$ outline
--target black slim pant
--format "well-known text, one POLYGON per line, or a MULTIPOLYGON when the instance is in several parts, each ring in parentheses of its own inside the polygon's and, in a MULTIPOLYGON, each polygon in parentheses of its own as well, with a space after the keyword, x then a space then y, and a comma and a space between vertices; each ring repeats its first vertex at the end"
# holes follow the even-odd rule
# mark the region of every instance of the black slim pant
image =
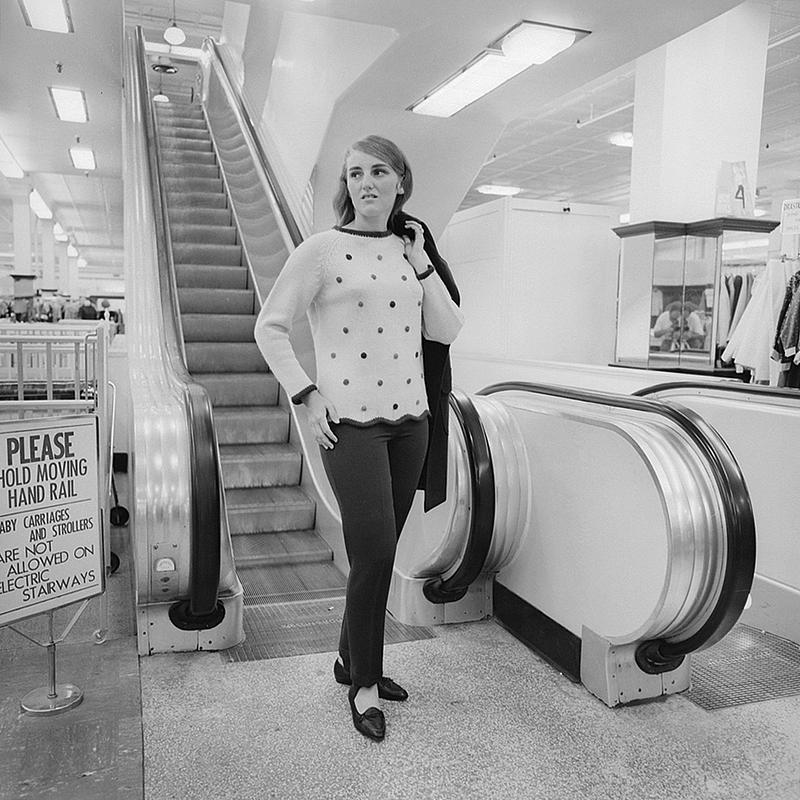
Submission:
POLYGON ((340 657, 356 686, 372 686, 382 677, 385 614, 397 542, 411 507, 427 449, 428 419, 424 418, 395 424, 382 423, 360 426, 343 423, 330 426, 339 439, 332 450, 321 449, 324 466, 341 511, 345 546, 350 566, 345 607, 339 645, 340 657))

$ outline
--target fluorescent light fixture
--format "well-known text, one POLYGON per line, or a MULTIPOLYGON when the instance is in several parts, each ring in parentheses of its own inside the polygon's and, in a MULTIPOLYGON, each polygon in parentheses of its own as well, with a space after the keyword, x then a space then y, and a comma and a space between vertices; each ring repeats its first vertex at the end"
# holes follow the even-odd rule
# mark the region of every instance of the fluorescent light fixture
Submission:
POLYGON ((88 263, 86 259, 82 257, 79 257, 76 262, 77 267, 80 268, 84 268, 86 267, 88 263))
POLYGON ((173 48, 169 45, 158 42, 145 41, 145 52, 149 54, 152 53, 158 53, 169 54, 173 48))
POLYGON ((53 215, 52 212, 36 189, 33 189, 29 195, 29 203, 30 207, 39 219, 52 219, 53 215))
POLYGON ((199 61, 202 56, 202 50, 199 48, 180 46, 170 46, 169 50, 170 54, 178 58, 186 58, 199 61))
POLYGON ((18 0, 26 24, 30 27, 41 30, 60 33, 73 33, 74 29, 66 0, 18 0))
POLYGON ((55 240, 60 242, 64 242, 68 241, 68 237, 60 223, 55 222, 53 226, 53 233, 55 240))
POLYGON ((626 131, 623 132, 616 132, 610 135, 608 140, 610 144, 621 147, 633 148, 633 136, 632 132, 626 131))
POLYGON ((630 213, 623 213, 619 215, 619 222, 622 224, 626 224, 630 223, 630 213))
POLYGON ((81 170, 96 170, 96 160, 92 149, 80 147, 71 147, 69 150, 72 162, 75 168, 81 170))
POLYGON ((80 89, 49 87, 49 89, 56 111, 58 118, 63 121, 77 122, 84 123, 88 121, 88 114, 84 92, 80 89))
POLYGON ((202 50, 199 48, 169 45, 164 43, 158 42, 145 41, 145 52, 148 54, 158 54, 171 55, 180 58, 199 61, 202 57, 202 50))
POLYGON ((762 208, 755 208, 753 212, 755 217, 762 217, 766 215, 767 214, 767 210, 762 208))
POLYGON ((523 20, 486 48, 465 66, 407 109, 417 113, 442 117, 451 116, 531 66, 542 64, 587 35, 589 31, 568 28, 523 20))
POLYGON ((8 178, 20 178, 24 177, 24 172, 15 159, 2 140, 0 138, 0 172, 8 178))
POLYGON ((73 244, 69 244, 67 249, 67 253, 68 257, 70 257, 74 258, 78 256, 78 252, 76 248, 75 248, 73 244))
POLYGON ((162 93, 157 93, 153 98, 153 102, 162 103, 166 103, 170 102, 169 97, 162 93))
POLYGON ((484 184, 476 187, 476 191, 483 194, 505 196, 513 196, 520 193, 522 191, 521 187, 489 184, 484 184))

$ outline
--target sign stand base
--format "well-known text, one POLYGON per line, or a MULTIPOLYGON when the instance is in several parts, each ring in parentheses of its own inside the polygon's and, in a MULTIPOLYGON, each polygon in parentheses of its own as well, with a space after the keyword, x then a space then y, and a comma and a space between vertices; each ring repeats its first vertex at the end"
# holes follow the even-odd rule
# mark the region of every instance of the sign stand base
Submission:
POLYGON ((55 696, 50 694, 51 687, 44 687, 31 691, 21 699, 20 704, 22 711, 38 716, 54 715, 60 713, 80 704, 83 699, 83 690, 71 684, 57 684, 55 696))
POLYGON ((49 641, 45 643, 40 642, 17 629, 12 624, 8 627, 31 642, 48 650, 49 686, 36 689, 26 694, 20 701, 21 711, 37 716, 46 716, 61 713, 80 704, 83 699, 83 690, 72 684, 56 684, 56 645, 64 640, 87 606, 89 599, 83 601, 59 638, 54 638, 54 610, 47 611, 48 617, 49 641))

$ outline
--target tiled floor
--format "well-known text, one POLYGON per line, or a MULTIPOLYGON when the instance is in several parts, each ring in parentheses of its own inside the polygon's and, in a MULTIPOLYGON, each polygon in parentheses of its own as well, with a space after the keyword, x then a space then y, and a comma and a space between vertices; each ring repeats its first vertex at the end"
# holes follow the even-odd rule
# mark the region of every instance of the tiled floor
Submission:
POLYGON ((34 718, 19 713, 19 698, 47 682, 46 652, 5 629, 0 632, 0 800, 51 798, 58 800, 203 800, 214 798, 235 800, 436 799, 501 798, 505 800, 800 800, 800 696, 708 712, 681 696, 611 710, 557 672, 492 621, 434 629, 435 638, 388 645, 386 653, 387 672, 412 692, 408 703, 385 705, 389 733, 384 743, 369 742, 352 729, 345 688, 333 682, 331 652, 233 664, 218 653, 159 655, 139 660, 136 654, 127 529, 116 529, 113 546, 123 559, 120 571, 109 580, 110 630, 105 644, 93 643, 98 622, 96 600, 58 651, 58 681, 77 683, 86 692, 83 704, 56 717, 34 718))

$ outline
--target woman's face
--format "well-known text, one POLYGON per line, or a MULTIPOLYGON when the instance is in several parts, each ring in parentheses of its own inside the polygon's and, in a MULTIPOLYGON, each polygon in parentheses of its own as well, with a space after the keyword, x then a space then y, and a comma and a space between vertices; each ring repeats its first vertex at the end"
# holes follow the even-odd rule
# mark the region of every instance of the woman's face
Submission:
POLYGON ((356 224, 361 223, 385 225, 395 203, 401 178, 388 164, 379 158, 360 151, 354 151, 347 157, 345 172, 348 192, 354 207, 356 224))

